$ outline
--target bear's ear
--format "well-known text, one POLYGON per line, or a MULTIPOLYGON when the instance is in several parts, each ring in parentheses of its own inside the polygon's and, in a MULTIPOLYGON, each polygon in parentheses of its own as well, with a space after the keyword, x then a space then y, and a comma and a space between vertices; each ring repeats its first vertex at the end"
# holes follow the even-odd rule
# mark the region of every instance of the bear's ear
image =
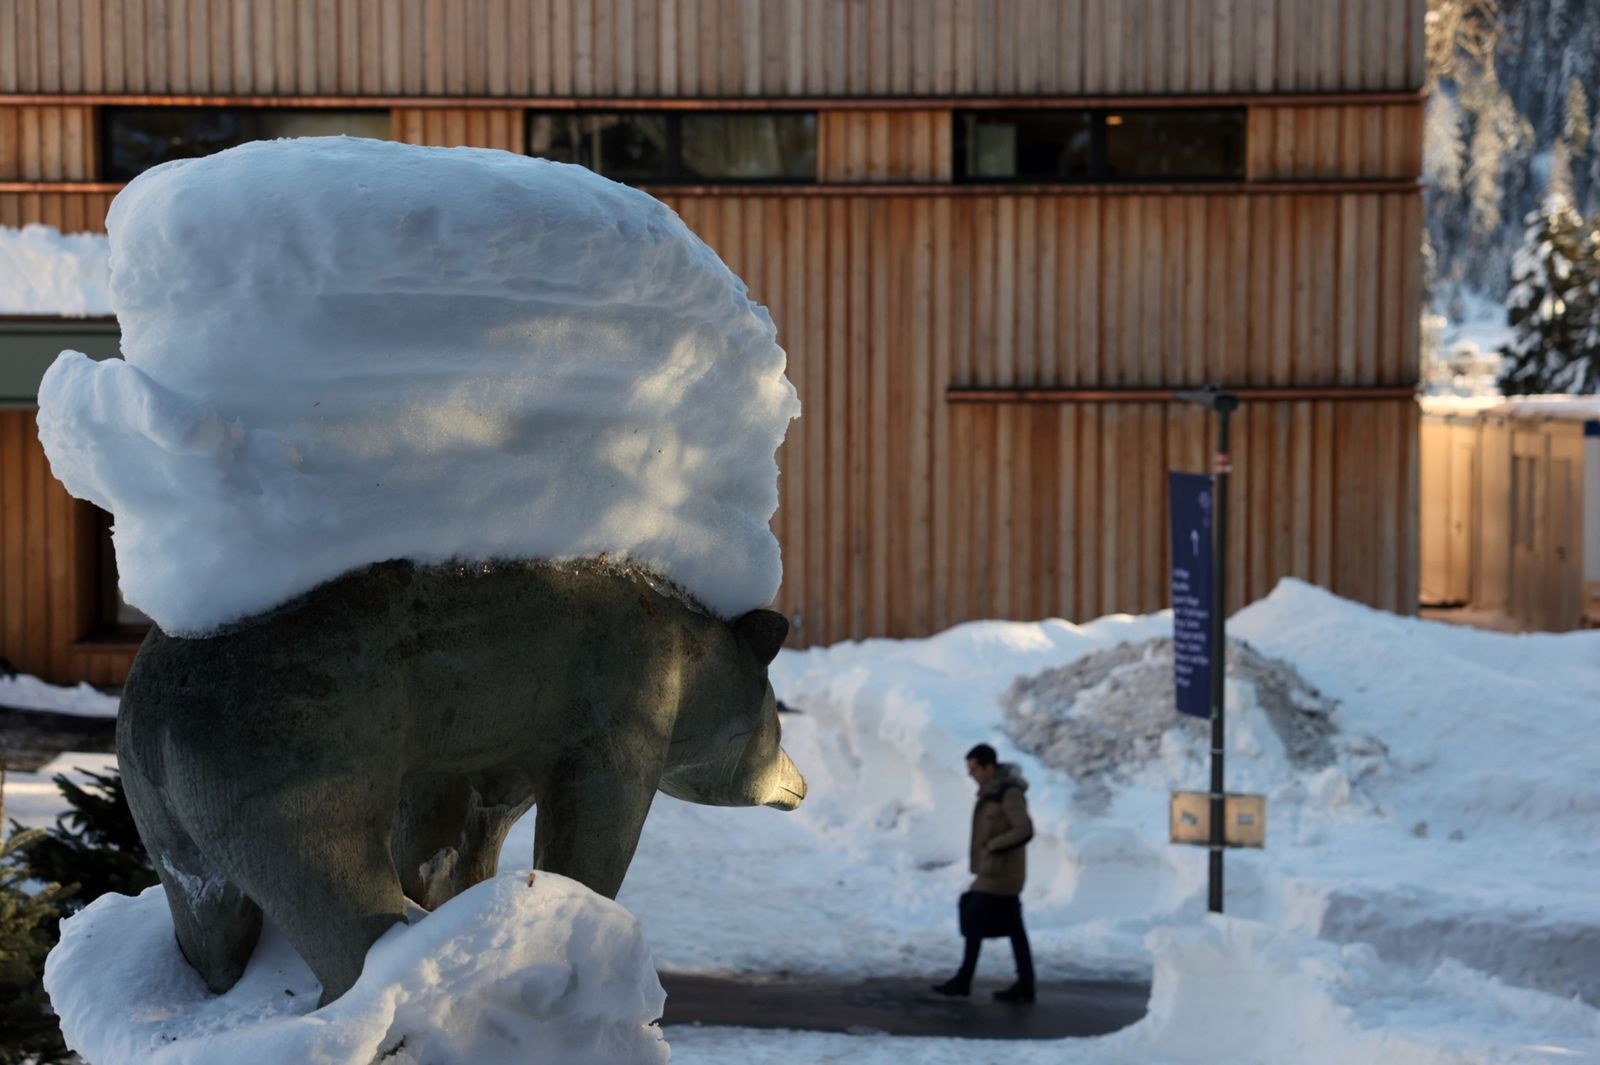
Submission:
POLYGON ((732 632, 750 646, 763 666, 770 664, 786 639, 790 624, 783 614, 771 610, 757 609, 743 615, 731 623, 732 632))

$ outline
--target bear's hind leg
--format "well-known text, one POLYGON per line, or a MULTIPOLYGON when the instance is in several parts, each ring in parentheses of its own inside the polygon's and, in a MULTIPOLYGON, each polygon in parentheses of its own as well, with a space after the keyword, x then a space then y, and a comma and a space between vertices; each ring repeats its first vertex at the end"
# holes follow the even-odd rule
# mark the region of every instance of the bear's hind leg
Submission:
POLYGON ((368 950, 390 926, 406 921, 405 899, 391 854, 389 837, 395 803, 386 796, 361 804, 350 799, 361 793, 361 780, 328 781, 321 797, 314 794, 305 802, 257 812, 251 841, 232 841, 229 862, 248 892, 255 898, 322 984, 321 1007, 342 996, 360 977, 368 950))
POLYGON ((138 808, 140 832, 164 888, 180 950, 211 991, 220 994, 230 989, 244 972, 261 933, 263 911, 208 858, 167 811, 138 808))

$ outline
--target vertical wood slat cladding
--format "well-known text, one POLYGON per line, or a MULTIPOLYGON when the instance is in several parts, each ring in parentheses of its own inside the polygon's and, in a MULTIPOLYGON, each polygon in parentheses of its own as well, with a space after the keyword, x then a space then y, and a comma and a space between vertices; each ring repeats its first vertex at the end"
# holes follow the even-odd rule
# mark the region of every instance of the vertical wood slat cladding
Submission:
POLYGON ((514 108, 483 108, 461 109, 426 108, 397 108, 392 111, 392 135, 395 140, 410 144, 454 147, 463 146, 500 149, 520 154, 524 152, 525 138, 524 110, 514 108))
POLYGON ((84 650, 73 645, 93 630, 97 619, 94 510, 89 504, 73 499, 52 475, 35 428, 35 412, 26 410, 0 410, 0 634, 5 656, 14 668, 57 683, 87 682, 120 685, 133 656, 132 648, 84 650))
POLYGON ((94 109, 89 107, 20 106, 0 108, 0 180, 53 181, 87 181, 95 179, 97 166, 94 109))
POLYGON ((972 300, 978 323, 949 383, 973 387, 1137 388, 1198 386, 1210 381, 1233 386, 1409 386, 1417 380, 1417 359, 1408 308, 1415 306, 1419 254, 1410 238, 1420 224, 1420 198, 1414 193, 1355 193, 1230 197, 1195 194, 963 197, 957 224, 969 225, 974 255, 959 298, 972 300))
POLYGON ((856 183, 889 182, 949 183, 952 179, 952 116, 949 110, 920 111, 824 111, 818 116, 817 143, 817 177, 820 182, 856 183))
MULTIPOLYGON (((1266 234, 1266 278, 1289 272, 1287 315, 1318 315, 1319 325, 1302 331, 1327 349, 1292 348, 1276 359, 1267 345, 1220 362, 1212 346, 1242 342, 1280 297, 1274 286, 1253 292, 1255 242, 1236 220, 1250 205, 1202 196, 740 197, 664 196, 771 310, 805 411, 780 451, 780 506, 772 525, 784 547, 786 576, 779 607, 800 618, 796 646, 874 635, 913 636, 977 617, 1095 616, 1111 610, 1154 610, 1165 604, 1165 469, 1205 469, 1210 435, 1198 411, 1164 403, 949 404, 942 393, 950 384, 1171 387, 1180 372, 1225 373, 1230 385, 1304 383, 1365 384, 1358 359, 1344 379, 1334 353, 1344 332, 1357 329, 1375 367, 1402 377, 1411 358, 1398 321, 1382 350, 1364 318, 1340 319, 1340 301, 1293 283, 1295 264, 1327 237, 1316 230, 1266 234), (1165 269, 1165 255, 1214 266, 1201 271, 1165 269)), ((1296 575, 1393 611, 1415 606, 1416 410, 1411 400, 1251 402, 1239 421, 1234 502, 1240 515, 1231 603, 1263 595, 1280 576, 1296 575)), ((1392 214, 1397 224, 1371 240, 1406 245, 1414 195, 1345 197, 1323 193, 1304 205, 1335 219, 1344 208, 1374 227, 1392 214)), ((1361 299, 1399 300, 1408 289, 1403 269, 1361 299)))
POLYGON ((1421 86, 1424 0, 768 0, 258 0, 0 0, 0 92, 130 92, 370 95, 399 92, 460 95, 695 96, 1116 94, 1414 90, 1421 86))
POLYGON ((1582 421, 1526 413, 1434 414, 1422 417, 1421 434, 1425 489, 1418 540, 1422 550, 1424 595, 1435 602, 1452 602, 1513 619, 1525 628, 1564 632, 1582 626, 1583 517, 1580 512, 1584 469, 1584 429, 1582 421))
POLYGON ((1255 106, 1249 108, 1247 176, 1250 180, 1333 179, 1415 179, 1422 169, 1422 107, 1420 103, 1361 105, 1255 106))
POLYGON ((39 192, 0 192, 0 225, 16 228, 33 222, 53 226, 65 233, 105 231, 105 216, 113 197, 113 193, 83 192, 39 192))
MULTIPOLYGON (((989 535, 965 537, 971 559, 961 591, 936 578, 932 591, 943 600, 935 612, 950 622, 989 617, 1090 619, 1114 611, 1147 612, 1168 606, 1166 470, 1207 470, 1213 429, 1197 409, 1175 403, 1068 403, 951 406, 949 434, 970 445, 957 476, 963 483, 990 483, 991 498, 1004 499, 986 518, 989 535)), ((1236 420, 1235 474, 1230 485, 1230 611, 1266 594, 1285 575, 1321 583, 1341 595, 1393 611, 1414 610, 1418 575, 1415 560, 1403 547, 1418 534, 1415 501, 1403 489, 1415 472, 1417 415, 1414 402, 1405 400, 1247 402, 1236 420), (1331 420, 1343 435, 1341 447, 1318 454, 1313 441, 1318 419, 1331 420), (1308 502, 1318 495, 1338 502, 1320 510, 1308 502)), ((933 514, 905 520, 928 520, 936 538, 944 526, 933 514)), ((853 634, 830 632, 805 639, 829 641, 853 634)), ((886 634, 909 635, 923 630, 894 626, 886 634)))

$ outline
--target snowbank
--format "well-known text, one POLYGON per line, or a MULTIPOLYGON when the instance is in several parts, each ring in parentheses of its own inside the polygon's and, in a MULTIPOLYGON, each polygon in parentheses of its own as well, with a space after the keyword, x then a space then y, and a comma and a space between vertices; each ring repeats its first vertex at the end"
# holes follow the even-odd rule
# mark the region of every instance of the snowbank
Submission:
POLYGON ((0 226, 0 314, 56 316, 100 316, 113 314, 106 236, 91 233, 63 234, 50 225, 30 224, 19 229, 0 226))
POLYGON ((1579 1048, 1600 1047, 1600 1015, 1580 1004, 1511 988, 1452 963, 1420 974, 1385 966, 1368 946, 1335 946, 1284 933, 1258 922, 1209 915, 1194 923, 1155 930, 1146 940, 1155 964, 1148 1016, 1123 1031, 1101 1038, 1041 1042, 913 1039, 737 1029, 672 1029, 674 1061, 703 1065, 782 1065, 799 1060, 815 1065, 968 1065, 975 1061, 1003 1061, 1011 1065, 1208 1065, 1471 1065, 1591 1060, 1579 1048), (1507 1032, 1526 1032, 1531 1041, 1507 1045, 1507 1032))
POLYGON ((85 682, 73 687, 53 685, 27 674, 15 674, 10 676, 0 675, 0 707, 48 711, 58 713, 98 717, 115 717, 120 700, 116 696, 104 694, 85 682))
MULTIPOLYGON (((1229 788, 1268 795, 1267 849, 1228 855, 1227 913, 1274 929, 1280 950, 1353 971, 1333 1000, 1358 1012, 1356 1024, 1465 1061, 1564 1060, 1524 1051, 1541 1043, 1600 1058, 1596 949, 1600 910, 1591 885, 1600 850, 1591 830, 1600 808, 1589 737, 1600 733, 1600 633, 1512 636, 1389 616, 1291 580, 1232 619, 1229 633, 1293 669, 1332 708, 1328 755, 1297 762, 1272 720, 1269 694, 1251 677, 1230 677, 1229 788)), ((961 757, 977 741, 993 742, 1028 775, 1035 827, 1024 906, 1042 976, 1149 975, 1159 962, 1150 933, 1195 927, 1205 916, 1206 851, 1167 843, 1168 792, 1207 781, 1206 737, 1174 714, 1147 761, 1085 792, 1077 763, 1056 770, 1017 748, 1002 701, 1016 681, 1172 633, 1170 613, 1090 622, 973 623, 922 641, 876 640, 780 654, 771 673, 779 696, 804 712, 784 719, 784 747, 807 767, 810 792, 801 810, 770 821, 658 799, 619 900, 646 925, 657 957, 669 968, 948 977, 959 960, 954 899, 965 887, 971 789, 961 757)), ((807 1061, 886 1060, 909 1053, 899 1040, 845 1042, 786 1034, 778 1046, 807 1061)), ((687 1061, 779 1061, 781 1050, 738 1056, 760 1039, 750 1034, 671 1033, 676 1056, 687 1061)), ((984 990, 1011 982, 1010 952, 991 943, 978 964, 984 990)), ((516 826, 506 854, 520 857, 531 844, 531 825, 516 826)), ((1061 1045, 1018 1060, 1062 1061, 1061 1045)), ((1103 682, 1143 689, 1122 673, 1103 682)), ((1357 1062, 1373 1044, 1353 1037, 1357 1062)), ((918 1042, 917 1060, 943 1059, 918 1042)))
POLYGON ((117 772, 116 755, 100 752, 64 752, 32 772, 7 769, 4 778, 4 833, 9 836, 13 819, 24 828, 48 828, 54 825, 58 816, 68 811, 68 806, 62 793, 52 778, 63 774, 74 784, 84 788, 91 783, 88 773, 105 775, 117 772))
POLYGON ((414 914, 413 924, 393 927, 372 949, 358 983, 337 1001, 317 1011, 318 985, 308 969, 270 924, 241 982, 221 997, 209 993, 178 951, 167 906, 159 886, 137 896, 106 895, 63 924, 61 942, 48 958, 44 981, 68 1044, 93 1065, 212 1065, 226 1060, 261 1065, 369 1065, 379 1058, 394 1065, 476 1065, 500 1061, 542 1061, 602 1065, 667 1062, 668 1048, 655 1024, 666 1001, 639 925, 621 907, 564 878, 542 872, 530 887, 525 874, 496 877, 469 890, 430 915, 414 914))
POLYGON ((99 362, 65 351, 40 386, 40 435, 56 474, 72 493, 113 512, 123 595, 169 632, 194 635, 269 608, 362 564, 403 557, 425 562, 611 555, 654 568, 725 617, 769 603, 782 576, 778 546, 767 524, 777 505, 775 450, 799 407, 768 312, 749 301, 745 287, 665 204, 580 168, 490 150, 426 148, 343 137, 250 143, 207 158, 169 162, 134 179, 109 210, 113 293, 126 361, 99 362))

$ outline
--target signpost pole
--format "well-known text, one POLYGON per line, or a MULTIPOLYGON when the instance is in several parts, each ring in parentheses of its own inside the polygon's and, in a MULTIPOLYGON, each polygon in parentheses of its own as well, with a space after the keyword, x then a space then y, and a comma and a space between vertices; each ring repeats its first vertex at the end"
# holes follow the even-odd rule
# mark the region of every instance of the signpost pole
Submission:
POLYGON ((1225 612, 1227 545, 1227 490, 1231 467, 1229 430, 1231 414, 1237 409, 1238 400, 1235 395, 1212 388, 1179 393, 1179 398, 1207 408, 1218 415, 1218 440, 1211 480, 1214 519, 1212 543, 1213 569, 1210 610, 1212 667, 1210 700, 1212 729, 1211 754, 1209 869, 1208 909, 1212 912, 1223 913, 1224 855, 1226 834, 1224 761, 1225 743, 1225 675, 1226 659, 1225 612))
POLYGON ((1211 675, 1211 696, 1212 710, 1209 911, 1217 913, 1223 912, 1223 895, 1225 832, 1224 738, 1225 732, 1225 670, 1226 664, 1225 607, 1227 552, 1227 490, 1231 467, 1229 432, 1230 416, 1237 400, 1228 395, 1229 404, 1218 403, 1214 408, 1219 416, 1218 443, 1213 474, 1214 526, 1213 549, 1215 559, 1211 609, 1215 660, 1211 675))

